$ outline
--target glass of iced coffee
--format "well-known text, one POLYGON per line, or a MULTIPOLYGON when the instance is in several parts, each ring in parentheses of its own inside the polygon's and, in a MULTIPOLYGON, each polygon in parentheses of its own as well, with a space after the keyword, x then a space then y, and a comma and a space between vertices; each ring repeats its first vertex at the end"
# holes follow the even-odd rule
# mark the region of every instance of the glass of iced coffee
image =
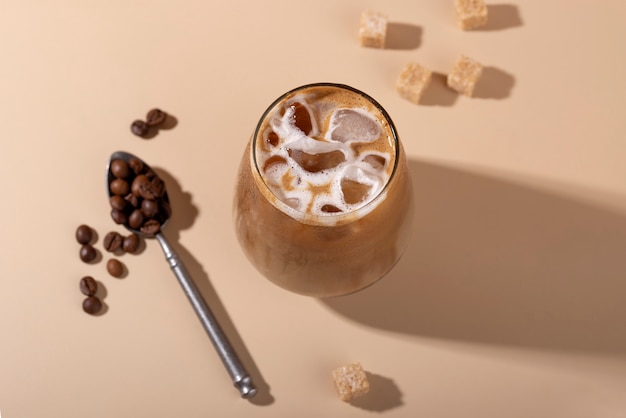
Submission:
POLYGON ((263 114, 245 151, 239 170, 234 201, 234 217, 237 236, 245 254, 258 271, 278 286, 297 293, 317 297, 328 297, 348 294, 368 286, 384 276, 399 259, 407 243, 413 211, 412 189, 405 156, 394 125, 386 111, 370 96, 349 86, 330 83, 317 83, 303 86, 287 92, 274 101, 263 114))

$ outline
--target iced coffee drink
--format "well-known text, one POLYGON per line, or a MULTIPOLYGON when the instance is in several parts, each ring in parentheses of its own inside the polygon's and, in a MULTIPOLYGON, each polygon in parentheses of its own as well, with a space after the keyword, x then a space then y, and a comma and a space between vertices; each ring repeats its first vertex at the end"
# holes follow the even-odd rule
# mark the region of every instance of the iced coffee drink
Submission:
POLYGON ((322 83, 300 87, 285 94, 272 103, 261 118, 244 154, 239 171, 234 203, 234 213, 237 236, 248 259, 267 279, 288 290, 309 296, 326 297, 347 294, 366 287, 385 275, 399 259, 407 242, 412 214, 412 190, 404 153, 391 120, 384 109, 368 95, 345 85, 322 83))

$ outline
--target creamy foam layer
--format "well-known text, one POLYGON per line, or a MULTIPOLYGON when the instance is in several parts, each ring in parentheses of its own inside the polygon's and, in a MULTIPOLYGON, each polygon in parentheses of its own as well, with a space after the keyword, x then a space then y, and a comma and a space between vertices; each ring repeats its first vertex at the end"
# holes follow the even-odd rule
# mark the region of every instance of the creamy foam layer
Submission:
POLYGON ((353 91, 333 86, 313 86, 286 97, 268 112, 257 133, 255 154, 256 164, 263 179, 276 197, 299 212, 313 215, 330 216, 352 212, 364 207, 379 195, 393 172, 396 152, 393 132, 385 116, 365 97, 353 91))

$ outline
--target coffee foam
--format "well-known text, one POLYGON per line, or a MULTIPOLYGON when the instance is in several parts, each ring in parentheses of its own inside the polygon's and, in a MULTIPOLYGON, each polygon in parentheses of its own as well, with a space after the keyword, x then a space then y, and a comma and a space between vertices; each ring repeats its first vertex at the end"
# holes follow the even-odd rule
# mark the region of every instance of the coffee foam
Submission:
POLYGON ((327 86, 322 93, 306 90, 283 101, 270 111, 258 133, 256 156, 256 163, 265 182, 277 198, 298 212, 321 216, 334 216, 355 211, 365 206, 381 193, 394 168, 395 144, 386 119, 372 104, 356 93, 337 89, 341 94, 332 94, 327 86), (303 155, 311 161, 317 161, 321 155, 332 153, 335 160, 339 156, 338 151, 343 155, 343 161, 331 167, 314 172, 304 169, 292 155, 303 155), (294 110, 292 106, 296 102, 304 106, 307 110, 311 119, 312 130, 307 135, 294 124, 294 110), (356 202, 346 202, 342 183, 357 182, 360 193, 366 189, 361 200, 356 202), (276 145, 271 145, 268 137, 272 131, 280 138, 276 145), (329 206, 339 211, 330 213, 322 209, 329 206))

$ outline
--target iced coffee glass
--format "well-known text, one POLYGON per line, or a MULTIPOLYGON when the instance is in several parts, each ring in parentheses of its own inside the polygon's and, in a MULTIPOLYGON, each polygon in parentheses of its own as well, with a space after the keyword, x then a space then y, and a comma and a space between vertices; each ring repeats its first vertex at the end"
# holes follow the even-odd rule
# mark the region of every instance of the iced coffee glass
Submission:
POLYGON ((240 165, 234 199, 234 216, 236 233, 245 255, 261 274, 280 287, 303 295, 326 297, 348 294, 370 285, 385 275, 399 259, 407 243, 412 215, 412 188, 403 149, 389 115, 372 97, 350 86, 328 83, 318 83, 299 87, 284 94, 274 101, 263 114, 249 142, 240 165))

